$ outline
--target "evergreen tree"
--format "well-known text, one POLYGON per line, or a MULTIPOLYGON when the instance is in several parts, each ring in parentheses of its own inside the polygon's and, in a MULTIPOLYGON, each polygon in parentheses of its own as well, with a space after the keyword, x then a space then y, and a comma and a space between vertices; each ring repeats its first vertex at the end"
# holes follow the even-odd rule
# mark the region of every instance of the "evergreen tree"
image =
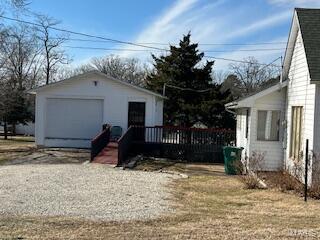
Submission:
MULTIPOLYGON (((11 84, 6 83, 1 86, 1 91, 0 95, 1 99, 0 106, 0 119, 4 124, 4 138, 7 139, 7 126, 10 125, 14 126, 19 123, 25 124, 32 119, 32 114, 29 107, 30 105, 26 97, 26 95, 23 89, 16 89, 11 86, 11 84)), ((14 131, 16 129, 11 129, 14 131)))
POLYGON ((181 125, 186 127, 190 127, 197 122, 201 122, 209 127, 233 127, 225 124, 233 121, 231 115, 225 112, 224 106, 229 96, 229 92, 223 92, 219 90, 221 86, 213 82, 212 73, 213 61, 208 61, 203 64, 201 62, 204 56, 204 52, 199 52, 198 45, 190 42, 191 33, 184 35, 178 46, 170 46, 170 51, 169 55, 157 57, 153 55, 155 71, 147 76, 146 83, 148 88, 157 92, 162 93, 165 84, 165 95, 168 99, 164 103, 164 118, 165 124, 176 125, 181 125), (223 121, 224 118, 228 118, 228 121, 223 121))

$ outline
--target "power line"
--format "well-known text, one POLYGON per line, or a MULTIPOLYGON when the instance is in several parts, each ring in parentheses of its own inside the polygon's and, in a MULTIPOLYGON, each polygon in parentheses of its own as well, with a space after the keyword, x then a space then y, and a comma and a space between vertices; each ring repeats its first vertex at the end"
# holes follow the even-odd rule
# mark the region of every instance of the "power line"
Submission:
MULTIPOLYGON (((134 49, 118 48, 111 48, 95 47, 89 47, 75 46, 71 46, 65 45, 61 47, 75 49, 93 50, 98 50, 115 51, 130 51, 143 52, 147 52, 145 51, 150 52, 151 50, 152 49, 147 50, 149 49, 134 49)), ((155 50, 158 51, 169 51, 167 50, 155 50)), ((154 51, 153 49, 152 51, 154 51)))
MULTIPOLYGON (((64 45, 63 47, 69 48, 89 50, 98 50, 117 51, 147 51, 149 52, 151 50, 143 49, 132 49, 114 48, 95 47, 78 46, 74 46, 64 45)), ((207 52, 241 52, 260 51, 282 51, 286 49, 284 48, 276 48, 274 49, 247 49, 229 50, 202 50, 200 51, 207 52)), ((164 49, 162 50, 155 50, 158 51, 171 51, 168 49, 164 49)))
MULTIPOLYGON (((251 64, 253 62, 243 60, 239 60, 226 58, 211 56, 205 55, 207 56, 203 56, 207 58, 220 60, 229 61, 243 63, 251 64)), ((256 63, 254 64, 265 66, 269 65, 270 64, 260 63, 256 63)), ((280 66, 272 64, 271 66, 280 67, 280 66)))
MULTIPOLYGON (((163 87, 163 94, 165 97, 166 88, 168 87, 177 89, 183 91, 191 91, 201 93, 207 92, 213 90, 212 88, 204 89, 200 90, 189 88, 185 88, 168 84, 165 83, 163 87)), ((255 73, 256 74, 260 72, 266 68, 273 65, 273 63, 279 60, 280 59, 282 59, 282 57, 279 57, 275 59, 274 60, 267 64, 263 67, 257 70, 255 73)))
MULTIPOLYGON (((161 48, 143 45, 144 44, 138 44, 131 42, 114 39, 105 37, 88 34, 60 28, 54 27, 49 26, 48 28, 53 30, 67 33, 86 37, 91 38, 113 42, 117 43, 130 45, 138 47, 141 47, 154 50, 165 51, 169 51, 169 50, 161 48)), ((11 18, 6 16, 0 15, 0 19, 1 18, 12 21, 26 24, 35 26, 42 27, 42 25, 37 23, 24 20, 22 20, 15 18, 11 18)), ((247 63, 251 63, 247 61, 246 61, 231 59, 218 57, 210 56, 206 56, 206 55, 203 57, 209 58, 222 60, 229 61, 247 63)), ((258 63, 256 64, 261 65, 266 65, 268 64, 258 63)))
MULTIPOLYGON (((130 45, 139 47, 150 48, 148 49, 164 50, 162 49, 157 47, 147 46, 141 44, 137 44, 132 42, 125 41, 99 36, 83 33, 65 29, 49 26, 48 28, 53 30, 67 33, 77 35, 93 38, 109 41, 117 43, 130 45)), ((17 22, 31 25, 41 27, 43 26, 40 24, 24 20, 16 19, 17 18, 12 18, 1 15, 0 14, 0 18, 6 19, 8 20, 17 22)))
POLYGON ((177 89, 184 91, 191 91, 195 92, 202 93, 213 90, 212 88, 211 88, 200 90, 189 88, 184 88, 168 84, 165 83, 164 86, 164 91, 165 93, 165 88, 168 87, 174 88, 177 89))
MULTIPOLYGON (((112 48, 108 48, 90 47, 85 47, 67 46, 63 46, 67 48, 82 49, 100 50, 113 51, 129 51, 142 52, 149 51, 151 50, 141 49, 124 49, 118 48, 120 49, 112 48)), ((232 59, 219 57, 204 55, 205 58, 221 60, 226 61, 237 62, 241 63, 245 63, 249 64, 253 62, 242 60, 232 59)), ((255 63, 255 64, 265 66, 269 64, 261 63, 255 63)), ((278 65, 272 64, 272 66, 277 67, 281 67, 278 65)), ((160 50, 163 51, 168 51, 166 50, 160 50)))
MULTIPOLYGON (((256 45, 267 45, 282 44, 286 44, 286 42, 261 42, 257 43, 198 43, 199 46, 224 46, 222 45, 231 46, 243 46, 249 45, 247 46, 256 45)), ((88 42, 105 43, 109 43, 112 41, 102 40, 85 39, 77 38, 68 38, 67 41, 73 41, 88 42)), ((169 42, 168 43, 152 42, 136 42, 136 44, 149 45, 162 45, 164 46, 173 45, 175 46, 179 44, 177 43, 175 43, 173 44, 169 42)))

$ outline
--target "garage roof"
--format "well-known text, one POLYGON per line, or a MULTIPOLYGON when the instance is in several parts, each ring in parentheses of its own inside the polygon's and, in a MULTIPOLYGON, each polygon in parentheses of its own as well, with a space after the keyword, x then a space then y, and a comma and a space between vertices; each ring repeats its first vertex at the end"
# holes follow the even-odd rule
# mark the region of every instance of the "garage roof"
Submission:
POLYGON ((166 99, 166 97, 162 95, 144 88, 123 81, 112 77, 105 74, 97 70, 93 70, 86 73, 81 74, 56 82, 41 86, 30 90, 29 93, 34 94, 45 89, 46 89, 62 85, 73 81, 77 81, 77 79, 81 79, 79 77, 89 76, 92 75, 96 75, 106 80, 110 80, 124 85, 135 89, 142 92, 161 98, 166 99))

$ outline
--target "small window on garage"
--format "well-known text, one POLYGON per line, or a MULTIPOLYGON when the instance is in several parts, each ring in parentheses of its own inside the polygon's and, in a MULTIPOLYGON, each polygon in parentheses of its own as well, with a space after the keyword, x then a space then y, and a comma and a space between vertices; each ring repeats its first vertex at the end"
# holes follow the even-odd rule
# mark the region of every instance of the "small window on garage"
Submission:
POLYGON ((275 111, 267 110, 269 111, 264 110, 260 110, 258 111, 257 128, 257 140, 266 141, 279 141, 279 133, 280 115, 280 111, 275 111))

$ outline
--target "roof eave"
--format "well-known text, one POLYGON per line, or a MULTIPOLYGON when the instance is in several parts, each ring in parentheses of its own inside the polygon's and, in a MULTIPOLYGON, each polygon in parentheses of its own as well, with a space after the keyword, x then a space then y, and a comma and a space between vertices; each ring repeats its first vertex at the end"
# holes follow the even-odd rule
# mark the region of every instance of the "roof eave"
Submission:
POLYGON ((226 104, 225 105, 226 108, 231 109, 242 108, 253 107, 255 100, 265 96, 275 91, 280 90, 285 87, 287 86, 288 82, 286 81, 287 82, 278 83, 275 85, 271 86, 268 88, 255 94, 242 99, 238 101, 231 102, 226 104))
POLYGON ((120 80, 107 75, 99 71, 92 71, 85 73, 74 76, 61 81, 46 85, 40 86, 36 88, 32 89, 27 92, 30 94, 37 94, 37 92, 41 91, 48 88, 57 86, 63 84, 72 80, 73 79, 78 78, 76 77, 86 75, 93 74, 93 73, 101 76, 104 78, 109 79, 111 80, 127 86, 135 89, 162 99, 168 99, 167 97, 149 90, 120 80))

